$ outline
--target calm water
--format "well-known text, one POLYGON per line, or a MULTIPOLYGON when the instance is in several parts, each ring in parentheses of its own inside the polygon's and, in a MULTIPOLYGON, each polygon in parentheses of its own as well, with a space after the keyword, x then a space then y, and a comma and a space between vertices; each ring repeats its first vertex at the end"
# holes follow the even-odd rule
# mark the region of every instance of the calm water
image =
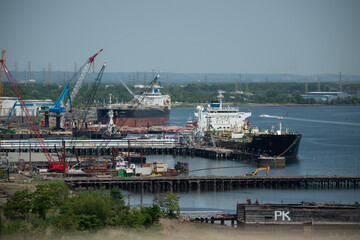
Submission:
MULTIPOLYGON (((270 175, 360 175, 360 106, 294 106, 288 107, 281 106, 277 107, 240 107, 240 111, 253 112, 249 120, 253 126, 258 126, 262 130, 269 129, 274 126, 278 129, 278 119, 260 118, 260 114, 264 114, 293 118, 298 120, 282 120, 283 129, 287 128, 291 131, 302 133, 303 137, 301 141, 298 160, 294 160, 288 163, 285 168, 270 169, 270 175)), ((331 202, 352 203, 360 200, 360 190, 355 189, 260 189, 245 188, 231 191, 219 192, 201 192, 181 193, 180 205, 182 210, 219 210, 225 213, 234 212, 237 202, 245 202, 248 196, 255 201, 256 197, 263 202, 279 202, 294 203, 304 201, 313 202, 331 202)), ((157 155, 155 156, 147 156, 148 162, 157 160, 168 164, 172 168, 177 161, 188 162, 190 170, 219 167, 233 167, 231 168, 207 170, 190 172, 189 175, 205 175, 234 176, 249 173, 257 168, 250 163, 231 160, 218 160, 202 158, 178 157, 174 158, 166 155, 157 155)), ((188 117, 193 115, 195 108, 173 108, 171 114, 169 125, 184 125, 188 117)), ((151 204, 153 197, 152 193, 142 195, 131 193, 125 193, 127 200, 131 205, 144 204, 151 204)), ((259 172, 260 176, 266 172, 259 172)))

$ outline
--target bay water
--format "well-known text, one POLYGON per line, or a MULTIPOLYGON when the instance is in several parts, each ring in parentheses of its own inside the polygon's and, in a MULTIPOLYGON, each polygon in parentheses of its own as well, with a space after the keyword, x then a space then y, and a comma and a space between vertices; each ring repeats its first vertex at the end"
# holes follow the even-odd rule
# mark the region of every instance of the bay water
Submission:
MULTIPOLYGON (((282 124, 283 131, 287 129, 292 132, 297 132, 302 134, 299 152, 299 159, 288 161, 285 168, 271 168, 269 175, 279 176, 296 175, 360 175, 360 106, 241 106, 240 111, 251 112, 252 116, 248 119, 252 126, 257 126, 262 130, 279 128, 279 119, 259 117, 263 114, 283 117, 282 124)), ((337 189, 331 188, 310 188, 276 189, 254 188, 240 188, 231 191, 213 192, 196 191, 180 193, 180 210, 194 210, 221 211, 225 213, 234 213, 238 202, 246 202, 247 198, 261 202, 284 203, 314 202, 325 203, 353 203, 360 200, 360 190, 352 188, 337 189)), ((196 157, 187 157, 167 155, 147 155, 147 162, 157 161, 168 164, 171 169, 177 161, 188 162, 190 171, 187 175, 200 176, 214 175, 219 176, 237 176, 252 172, 257 168, 253 163, 235 160, 219 160, 196 157)), ((194 118, 195 107, 188 107, 184 108, 172 108, 169 125, 184 126, 189 117, 194 118)), ((124 192, 125 200, 131 205, 143 204, 150 205, 155 194, 144 194, 128 192, 124 192)), ((267 171, 260 171, 257 175, 265 175, 267 171)))

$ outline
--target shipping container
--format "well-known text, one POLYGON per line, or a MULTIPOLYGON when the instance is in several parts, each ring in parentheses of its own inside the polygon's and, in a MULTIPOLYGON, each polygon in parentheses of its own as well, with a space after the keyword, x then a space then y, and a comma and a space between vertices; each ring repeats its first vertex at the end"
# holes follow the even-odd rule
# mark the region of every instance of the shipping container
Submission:
POLYGON ((122 177, 126 176, 125 175, 124 172, 125 174, 124 170, 119 170, 121 171, 117 171, 117 176, 122 177))

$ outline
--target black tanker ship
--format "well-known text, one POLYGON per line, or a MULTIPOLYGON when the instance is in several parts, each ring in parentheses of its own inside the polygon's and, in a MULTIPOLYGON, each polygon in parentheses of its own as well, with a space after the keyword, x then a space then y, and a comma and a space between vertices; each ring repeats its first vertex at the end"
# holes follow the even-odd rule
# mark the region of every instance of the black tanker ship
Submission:
POLYGON ((298 154, 300 143, 302 136, 301 134, 290 132, 282 132, 281 122, 282 118, 280 117, 265 115, 260 115, 263 117, 279 118, 280 122, 278 130, 260 132, 257 127, 250 126, 250 124, 246 119, 251 116, 251 112, 240 112, 238 107, 225 107, 222 105, 223 91, 219 91, 218 100, 213 100, 204 112, 204 107, 200 106, 197 107, 197 112, 195 112, 196 122, 196 134, 198 138, 203 138, 206 144, 213 146, 227 148, 237 150, 241 153, 253 158, 260 157, 270 157, 290 159, 298 158, 298 154))
POLYGON ((272 134, 262 134, 254 135, 250 138, 248 138, 237 140, 220 140, 216 142, 217 146, 231 149, 238 150, 246 154, 258 156, 284 157, 287 159, 294 159, 298 158, 298 154, 300 143, 302 136, 301 134, 293 133, 284 133, 280 135, 272 134))

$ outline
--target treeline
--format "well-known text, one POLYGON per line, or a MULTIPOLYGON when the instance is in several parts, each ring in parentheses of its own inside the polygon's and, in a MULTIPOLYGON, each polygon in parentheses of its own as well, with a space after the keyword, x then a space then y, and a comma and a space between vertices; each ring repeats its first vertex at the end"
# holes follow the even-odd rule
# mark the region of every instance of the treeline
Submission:
MULTIPOLYGON (((288 83, 251 83, 235 86, 235 84, 226 83, 210 84, 192 84, 169 86, 163 87, 160 91, 164 94, 169 94, 173 102, 190 103, 207 103, 216 98, 218 89, 226 92, 224 95, 224 101, 235 105, 248 103, 269 104, 273 103, 280 104, 309 104, 320 103, 312 99, 305 99, 300 96, 305 93, 305 83, 288 83)), ((92 106, 103 106, 108 104, 109 100, 109 94, 112 94, 112 103, 128 102, 133 98, 121 84, 113 85, 109 85, 101 84, 98 89, 96 95, 92 100, 92 106)), ((62 92, 62 87, 57 85, 50 85, 44 86, 41 84, 28 84, 18 84, 19 89, 23 99, 42 99, 40 100, 50 99, 56 101, 62 92)), ((333 100, 329 102, 319 102, 326 104, 360 104, 360 98, 356 96, 360 90, 360 83, 343 82, 342 87, 343 91, 351 95, 346 98, 333 100)), ((91 86, 87 84, 83 86, 78 95, 73 103, 74 107, 82 107, 87 100, 91 86)), ((332 82, 321 83, 321 91, 331 92, 339 91, 339 84, 332 82)), ((15 96, 8 83, 4 85, 4 96, 15 96)), ((313 82, 308 84, 308 92, 318 91, 318 84, 313 82)), ((135 93, 141 90, 129 86, 135 93)))
POLYGON ((1 230, 0 234, 3 236, 22 237, 26 239, 32 238, 35 239, 55 237, 61 237, 63 233, 92 232, 107 227, 138 228, 148 228, 159 223, 160 218, 165 217, 176 217, 179 212, 179 196, 170 192, 158 194, 154 199, 153 205, 146 207, 141 205, 133 208, 125 204, 121 191, 116 187, 109 190, 71 192, 69 188, 62 182, 54 182, 45 184, 41 183, 36 186, 36 190, 33 193, 26 189, 15 193, 8 198, 6 203, 1 206, 1 230))

